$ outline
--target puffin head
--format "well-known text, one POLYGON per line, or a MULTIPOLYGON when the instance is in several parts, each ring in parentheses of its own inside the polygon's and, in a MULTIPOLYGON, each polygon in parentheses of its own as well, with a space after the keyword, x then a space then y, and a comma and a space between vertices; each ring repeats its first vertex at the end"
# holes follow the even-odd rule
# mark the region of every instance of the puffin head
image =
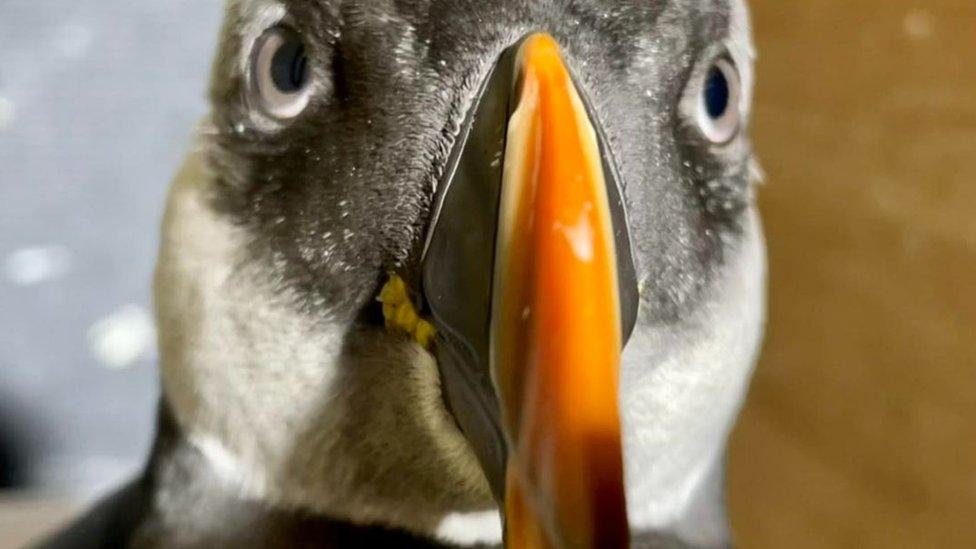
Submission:
POLYGON ((666 532, 689 543, 720 544, 727 536, 718 485, 725 439, 746 387, 762 331, 765 265, 761 231, 753 199, 754 164, 747 134, 753 56, 743 0, 468 1, 456 0, 230 0, 213 76, 211 113, 170 195, 156 280, 165 401, 186 439, 206 457, 217 477, 242 496, 276 506, 462 541, 500 540, 499 508, 512 546, 623 546, 630 536, 666 532))

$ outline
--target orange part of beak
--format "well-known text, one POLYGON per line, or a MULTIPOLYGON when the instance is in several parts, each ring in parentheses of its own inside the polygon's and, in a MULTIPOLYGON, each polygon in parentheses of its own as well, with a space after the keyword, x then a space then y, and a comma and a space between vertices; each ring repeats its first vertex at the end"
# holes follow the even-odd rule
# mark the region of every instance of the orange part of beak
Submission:
POLYGON ((594 130, 553 37, 538 33, 525 40, 516 63, 518 105, 509 122, 501 200, 492 322, 492 369, 498 388, 509 452, 506 494, 506 533, 508 547, 626 548, 629 538, 624 490, 618 388, 621 342, 621 325, 615 244, 604 175, 594 130))

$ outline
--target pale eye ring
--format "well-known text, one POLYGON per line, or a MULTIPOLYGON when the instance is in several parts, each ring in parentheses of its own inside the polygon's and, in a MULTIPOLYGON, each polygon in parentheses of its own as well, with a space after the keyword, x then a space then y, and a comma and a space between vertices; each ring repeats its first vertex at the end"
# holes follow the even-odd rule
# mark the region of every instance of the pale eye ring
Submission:
POLYGON ((281 120, 291 119, 303 112, 309 103, 312 91, 310 66, 305 44, 294 30, 283 26, 277 26, 268 30, 257 40, 251 59, 251 94, 256 105, 268 115, 281 120))
POLYGON ((725 58, 719 58, 714 61, 705 74, 696 108, 696 122, 703 135, 710 141, 717 144, 727 143, 738 134, 741 124, 741 83, 737 69, 731 61, 725 58))

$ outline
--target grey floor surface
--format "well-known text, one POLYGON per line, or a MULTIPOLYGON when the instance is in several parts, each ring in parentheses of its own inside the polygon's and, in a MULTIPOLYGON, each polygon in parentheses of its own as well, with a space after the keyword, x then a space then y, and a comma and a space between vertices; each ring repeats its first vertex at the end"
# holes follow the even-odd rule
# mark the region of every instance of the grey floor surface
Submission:
POLYGON ((99 492, 132 472, 142 461, 150 440, 157 388, 150 285, 165 190, 189 142, 194 124, 205 111, 205 90, 221 12, 220 0, 169 0, 160 2, 123 0, 4 0, 0 2, 0 483, 26 484, 31 489, 84 496, 99 492))

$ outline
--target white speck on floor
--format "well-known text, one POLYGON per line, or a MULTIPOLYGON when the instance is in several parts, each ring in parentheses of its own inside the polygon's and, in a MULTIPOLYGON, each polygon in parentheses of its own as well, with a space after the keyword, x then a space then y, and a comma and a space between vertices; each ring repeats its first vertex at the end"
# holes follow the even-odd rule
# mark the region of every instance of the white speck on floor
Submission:
POLYGON ((87 335, 89 348, 102 365, 110 369, 125 369, 131 367, 140 359, 149 356, 153 353, 156 333, 152 318, 146 310, 136 305, 127 305, 99 321, 90 328, 87 335))
POLYGON ((13 101, 6 97, 0 96, 0 130, 11 127, 15 117, 16 107, 13 101))
POLYGON ((486 544, 496 544, 502 541, 502 528, 499 514, 497 510, 480 512, 468 513, 452 513, 445 517, 437 528, 436 537, 446 542, 463 545, 486 544))
POLYGON ((910 38, 916 40, 921 40, 929 38, 934 34, 935 28, 935 20, 932 14, 922 9, 914 9, 906 14, 903 24, 905 34, 910 38))
POLYGON ((70 251, 59 245, 25 248, 9 253, 4 262, 4 272, 8 280, 19 286, 32 286, 48 281, 59 279, 66 275, 71 270, 72 257, 70 251))

